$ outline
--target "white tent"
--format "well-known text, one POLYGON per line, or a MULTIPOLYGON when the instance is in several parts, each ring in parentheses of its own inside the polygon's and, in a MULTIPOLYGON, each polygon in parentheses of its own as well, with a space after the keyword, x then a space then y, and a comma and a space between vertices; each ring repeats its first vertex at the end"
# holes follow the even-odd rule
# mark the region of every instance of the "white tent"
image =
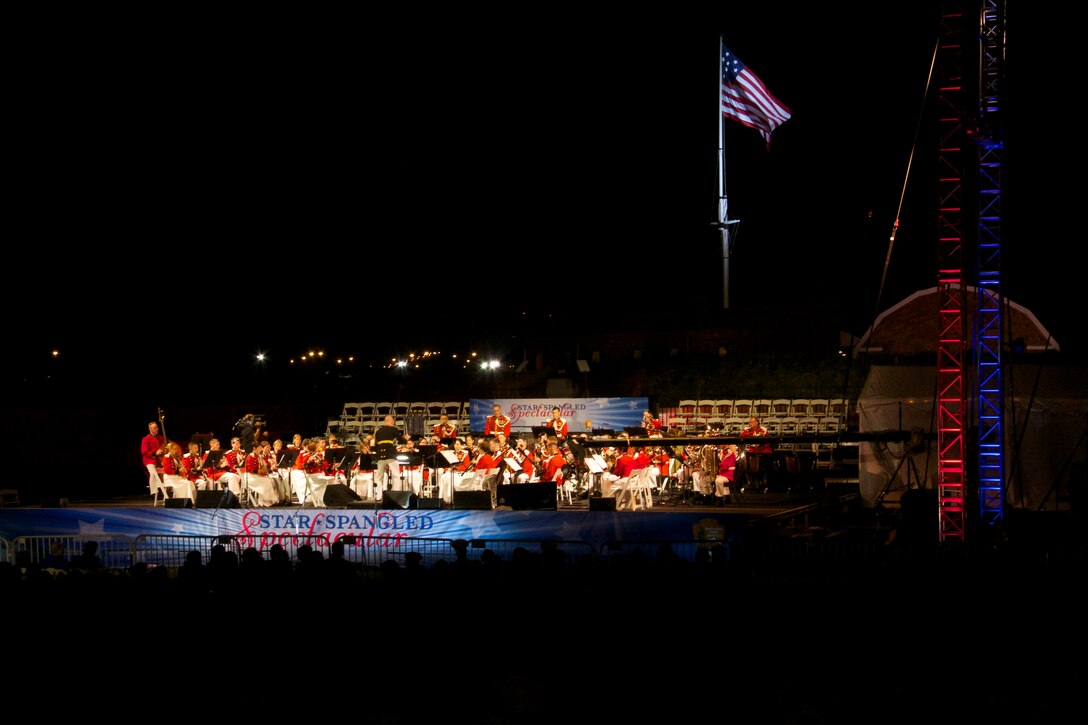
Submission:
MULTIPOLYGON (((1074 475, 1083 475, 1088 429, 1088 377, 1083 369, 1034 363, 1011 366, 1006 374, 1005 451, 1006 506, 1034 510, 1055 510, 1068 508, 1069 484, 1074 475)), ((913 431, 912 440, 905 443, 861 443, 859 447, 860 494, 867 505, 875 505, 883 492, 901 491, 908 488, 936 488, 937 473, 935 392, 936 388, 936 368, 927 366, 873 366, 858 399, 859 429, 861 433, 897 430, 913 431)), ((969 486, 977 493, 977 463, 967 471, 969 486)), ((977 435, 970 431, 964 440, 969 452, 977 443, 977 435)), ((967 400, 969 410, 975 410, 978 400, 967 400)))

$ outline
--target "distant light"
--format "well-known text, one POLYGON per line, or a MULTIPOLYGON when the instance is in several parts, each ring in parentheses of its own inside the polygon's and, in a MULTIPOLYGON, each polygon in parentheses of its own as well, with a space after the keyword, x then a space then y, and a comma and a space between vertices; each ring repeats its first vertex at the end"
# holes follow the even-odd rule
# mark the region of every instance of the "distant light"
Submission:
POLYGON ((349 362, 353 362, 354 361, 354 357, 353 356, 349 356, 348 359, 349 362))
POLYGON ((289 364, 293 364, 295 363, 295 359, 290 359, 289 362, 289 364))
POLYGON ((266 358, 263 352, 257 352, 256 357, 257 361, 262 362, 264 362, 266 358))
POLYGON ((335 362, 339 365, 340 363, 341 365, 343 361, 341 358, 337 358, 335 362))
POLYGON ((396 363, 398 367, 407 367, 408 364, 407 361, 399 361, 396 363))
POLYGON ((59 351, 54 349, 51 353, 51 354, 54 358, 59 357, 60 352, 59 351))
POLYGON ((320 357, 325 355, 324 351, 320 351, 316 354, 320 357))
POLYGON ((474 357, 478 356, 477 355, 477 353, 475 352, 471 352, 471 356, 474 357))

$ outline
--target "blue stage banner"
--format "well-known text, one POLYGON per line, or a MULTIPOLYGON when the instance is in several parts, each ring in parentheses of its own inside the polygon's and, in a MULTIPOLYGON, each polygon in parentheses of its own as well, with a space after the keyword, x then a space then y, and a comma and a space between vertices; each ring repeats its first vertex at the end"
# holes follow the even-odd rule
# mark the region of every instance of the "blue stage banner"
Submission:
POLYGON ((470 399, 470 431, 484 431, 487 416, 492 414, 494 405, 501 406, 503 413, 511 419, 511 431, 530 432, 533 426, 541 426, 552 417, 552 409, 557 406, 561 408, 563 418, 567 420, 570 433, 583 432, 586 419, 591 421, 594 428, 610 429, 621 432, 625 428, 642 426, 643 414, 649 407, 649 399, 645 397, 616 397, 612 398, 586 398, 470 399))
POLYGON ((254 509, 169 509, 145 508, 125 509, 0 509, 0 537, 12 546, 22 537, 77 536, 84 538, 122 536, 237 536, 242 547, 253 546, 264 553, 276 543, 291 548, 301 540, 319 538, 324 546, 346 537, 366 538, 368 546, 379 546, 395 551, 410 539, 460 539, 554 541, 582 542, 599 552, 612 541, 683 542, 712 539, 728 542, 743 536, 748 517, 742 515, 707 512, 664 514, 632 512, 503 511, 283 508, 254 509))

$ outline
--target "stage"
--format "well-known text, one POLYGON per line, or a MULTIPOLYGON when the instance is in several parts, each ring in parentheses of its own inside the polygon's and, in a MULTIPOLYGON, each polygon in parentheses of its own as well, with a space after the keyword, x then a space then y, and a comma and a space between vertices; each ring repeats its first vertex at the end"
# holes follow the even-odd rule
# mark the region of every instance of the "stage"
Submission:
POLYGON ((335 542, 344 542, 344 556, 356 564, 376 566, 391 558, 402 564, 410 551, 418 554, 424 567, 452 557, 452 541, 469 541, 469 556, 480 556, 486 549, 506 560, 519 548, 539 553, 543 548, 560 549, 570 561, 639 550, 652 557, 665 547, 684 560, 693 560, 705 549, 730 558, 757 533, 807 525, 842 507, 857 496, 846 490, 797 493, 737 493, 724 505, 682 492, 651 497, 652 506, 635 511, 611 509, 612 499, 539 497, 528 485, 501 487, 497 509, 491 509, 488 492, 468 492, 477 496, 456 498, 452 507, 436 499, 387 498, 383 502, 363 501, 340 507, 281 505, 270 507, 227 507, 222 500, 192 508, 154 505, 151 495, 96 501, 61 501, 62 507, 0 508, 0 542, 9 561, 16 551, 30 551, 33 559, 45 557, 49 543, 62 538, 67 549, 77 551, 82 540, 99 539, 106 566, 126 567, 138 562, 179 567, 188 551, 197 549, 207 556, 216 543, 226 543, 239 554, 250 546, 265 554, 277 543, 294 556, 303 543, 326 552, 335 542))

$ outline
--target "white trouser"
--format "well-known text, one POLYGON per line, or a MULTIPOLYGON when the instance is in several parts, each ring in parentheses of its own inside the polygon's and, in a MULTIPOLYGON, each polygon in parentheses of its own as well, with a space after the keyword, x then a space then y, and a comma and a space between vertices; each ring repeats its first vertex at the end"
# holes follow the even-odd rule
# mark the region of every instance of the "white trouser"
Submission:
POLYGON ((245 483, 250 495, 248 499, 248 505, 273 506, 281 501, 279 490, 274 479, 267 475, 247 474, 245 483))
POLYGON ((375 480, 374 471, 358 471, 353 477, 350 486, 355 493, 364 499, 372 499, 374 495, 374 490, 375 480))
POLYGON ((165 474, 163 477, 163 485, 173 490, 173 498, 188 498, 195 501, 195 487, 193 483, 186 478, 182 476, 174 474, 165 474))

